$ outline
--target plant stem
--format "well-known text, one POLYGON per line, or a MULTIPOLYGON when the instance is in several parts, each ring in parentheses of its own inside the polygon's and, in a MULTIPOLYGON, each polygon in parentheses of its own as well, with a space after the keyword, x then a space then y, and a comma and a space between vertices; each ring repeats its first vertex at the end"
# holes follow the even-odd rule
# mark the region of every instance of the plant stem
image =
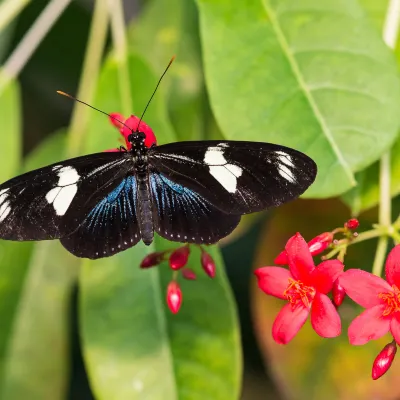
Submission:
MULTIPOLYGON (((387 153, 383 155, 380 161, 380 172, 379 183, 380 193, 379 216, 379 222, 380 226, 391 230, 391 165, 390 161, 391 155, 389 150, 387 153)), ((395 48, 397 40, 400 20, 400 0, 390 0, 387 11, 383 31, 383 38, 386 44, 393 49, 395 48)), ((383 235, 379 239, 372 270, 375 275, 381 276, 383 266, 388 244, 388 235, 383 235)))
POLYGON ((108 0, 111 20, 111 26, 114 50, 114 55, 118 65, 118 78, 122 107, 121 111, 126 118, 132 113, 132 103, 129 71, 127 46, 126 33, 122 0, 108 0))
MULTIPOLYGON (((109 17, 106 0, 97 0, 95 5, 84 62, 77 95, 76 97, 85 101, 90 104, 93 99, 98 78, 101 62, 106 40, 108 27, 109 17)), ((83 145, 83 138, 87 128, 87 123, 89 118, 90 108, 76 103, 73 111, 68 138, 67 151, 69 156, 75 156, 80 153, 83 145)))
POLYGON ((6 85, 19 74, 43 39, 60 16, 69 4, 71 0, 51 0, 50 2, 42 12, 4 64, 0 84, 0 95, 6 85))
POLYGON ((4 0, 0 5, 0 32, 18 15, 31 0, 4 0))

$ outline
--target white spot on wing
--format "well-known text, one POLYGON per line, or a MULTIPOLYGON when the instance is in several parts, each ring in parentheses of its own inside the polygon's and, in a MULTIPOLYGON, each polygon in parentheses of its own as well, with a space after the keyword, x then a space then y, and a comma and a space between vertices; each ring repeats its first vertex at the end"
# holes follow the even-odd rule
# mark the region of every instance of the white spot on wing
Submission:
POLYGON ((216 166, 217 165, 223 165, 227 164, 227 162, 224 156, 223 151, 223 150, 217 147, 209 147, 206 152, 204 158, 204 162, 208 165, 216 166))
POLYGON ((296 179, 292 172, 289 168, 284 165, 279 165, 278 170, 279 173, 283 178, 292 183, 296 183, 296 179))
POLYGON ((74 184, 78 181, 80 177, 76 170, 72 167, 68 166, 62 168, 57 172, 59 177, 58 187, 59 186, 65 186, 74 184))
POLYGON ((288 154, 282 151, 277 151, 274 153, 278 155, 279 162, 284 164, 290 167, 295 167, 294 163, 293 165, 292 157, 288 154))
POLYGON ((4 202, 0 207, 0 222, 2 222, 8 215, 11 211, 11 207, 9 206, 9 202, 4 202))
POLYGON ((56 171, 59 178, 57 186, 51 189, 46 195, 46 199, 49 204, 53 204, 54 209, 57 215, 64 216, 69 207, 78 190, 77 183, 80 177, 75 168, 68 166, 60 168, 59 166, 56 166, 52 169, 56 171))
POLYGON ((77 192, 77 185, 72 185, 61 188, 59 193, 56 196, 53 202, 53 206, 58 216, 66 215, 65 214, 77 192))
POLYGON ((235 193, 236 191, 237 184, 237 180, 236 176, 231 173, 225 166, 210 166, 210 173, 227 191, 231 193, 235 193))
POLYGON ((8 195, 5 193, 1 194, 0 192, 0 205, 7 199, 8 195))
POLYGON ((5 188, 7 189, 0 190, 0 195, 4 195, 3 194, 9 191, 9 188, 5 188))
POLYGON ((237 178, 241 176, 243 171, 239 166, 232 164, 228 164, 224 167, 226 168, 237 178))

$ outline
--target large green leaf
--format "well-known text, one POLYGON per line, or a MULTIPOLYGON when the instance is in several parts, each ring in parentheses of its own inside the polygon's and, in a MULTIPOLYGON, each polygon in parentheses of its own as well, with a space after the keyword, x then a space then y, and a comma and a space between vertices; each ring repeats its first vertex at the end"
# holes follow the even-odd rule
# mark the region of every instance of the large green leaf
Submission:
MULTIPOLYGON (((343 195, 342 199, 351 209, 353 215, 357 215, 366 210, 377 205, 379 201, 379 162, 376 162, 367 169, 356 174, 356 178, 358 185, 343 195)), ((398 156, 400 149, 400 139, 397 139, 391 149, 391 195, 394 196, 400 194, 400 160, 398 156)), ((382 31, 389 1, 374 2, 373 0, 363 0, 362 2, 370 17, 375 23, 379 30, 382 31)), ((398 41, 396 46, 395 53, 397 57, 397 63, 400 64, 400 42, 398 41)))
POLYGON ((0 97, 0 117, 2 133, 1 135, 0 158, 0 182, 3 182, 13 176, 20 164, 22 150, 21 149, 21 119, 20 100, 18 83, 15 81, 11 81, 1 90, 0 97))
POLYGON ((400 89, 394 57, 385 45, 360 6, 355 0, 305 0, 301 1, 281 0, 198 0, 206 79, 213 110, 225 136, 230 139, 243 139, 269 141, 291 146, 308 154, 317 162, 319 170, 317 180, 307 193, 308 196, 325 197, 340 194, 356 184, 353 173, 362 169, 376 160, 394 142, 399 124, 400 89))
MULTIPOLYGON (((184 303, 178 315, 171 315, 165 304, 165 293, 168 282, 172 279, 172 273, 166 264, 150 270, 139 270, 140 260, 149 252, 172 247, 170 243, 157 238, 151 247, 145 247, 142 243, 116 256, 96 261, 85 261, 80 280, 81 295, 80 302, 83 349, 91 386, 98 400, 133 399, 231 399, 237 398, 240 387, 240 355, 238 327, 233 300, 223 269, 223 263, 216 248, 210 249, 218 265, 218 277, 212 281, 200 271, 198 250, 192 255, 191 267, 197 270, 200 277, 196 282, 182 282, 184 303)), ((157 80, 156 76, 138 56, 130 55, 129 62, 132 85, 132 97, 135 108, 142 105, 157 80)), ((118 110, 119 98, 112 83, 116 81, 117 65, 111 59, 103 69, 95 105, 108 110, 118 110)), ((162 90, 145 119, 153 128, 157 122, 160 129, 156 132, 160 143, 174 140, 174 134, 166 117, 162 90)), ((102 135, 106 121, 94 116, 91 126, 89 141, 95 149, 109 146, 109 137, 115 142, 115 134, 102 135)))
MULTIPOLYGON (((26 243, 2 243, 2 248, 1 279, 5 283, 0 293, 2 301, 0 311, 2 316, 3 326, 0 346, 3 354, 1 396, 5 400, 17 400, 27 398, 34 400, 63 400, 69 372, 68 353, 68 329, 69 315, 68 311, 70 288, 76 274, 76 260, 56 242, 26 243)), ((33 152, 28 158, 25 169, 34 169, 59 160, 65 147, 65 135, 61 131, 48 139, 33 152)))

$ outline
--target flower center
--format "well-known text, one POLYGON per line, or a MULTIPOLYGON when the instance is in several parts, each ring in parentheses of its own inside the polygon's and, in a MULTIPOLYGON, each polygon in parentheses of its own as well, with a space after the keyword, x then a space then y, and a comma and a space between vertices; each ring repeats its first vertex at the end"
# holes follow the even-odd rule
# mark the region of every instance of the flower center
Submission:
POLYGON ((383 316, 387 316, 398 311, 400 311, 400 290, 396 287, 398 286, 394 285, 392 286, 393 290, 392 292, 384 293, 380 293, 379 296, 386 304, 386 307, 383 313, 383 316))
POLYGON ((300 303, 298 302, 302 302, 305 307, 309 308, 311 303, 315 296, 316 292, 315 288, 305 285, 302 281, 297 281, 289 277, 289 284, 283 294, 286 298, 292 305, 294 307, 300 303))

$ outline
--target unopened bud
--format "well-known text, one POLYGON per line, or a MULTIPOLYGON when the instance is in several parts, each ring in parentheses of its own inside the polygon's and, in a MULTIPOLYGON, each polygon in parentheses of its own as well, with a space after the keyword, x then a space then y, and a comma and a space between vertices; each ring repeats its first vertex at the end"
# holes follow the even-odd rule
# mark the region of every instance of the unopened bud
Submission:
POLYGON ((333 239, 333 234, 330 232, 324 232, 314 238, 308 242, 308 246, 311 254, 312 254, 312 256, 319 254, 328 248, 328 246, 332 243, 333 239))
POLYGON ((190 252, 190 248, 186 245, 177 249, 172 252, 169 258, 169 263, 170 267, 174 270, 178 270, 182 268, 187 264, 190 252))
POLYGON ((165 257, 166 252, 155 252, 147 255, 142 261, 139 267, 144 269, 159 265, 164 259, 165 257))
POLYGON ((188 268, 184 268, 181 270, 183 278, 184 278, 188 280, 195 280, 197 278, 196 274, 192 269, 188 268))
POLYGON ((347 228, 351 230, 353 230, 357 229, 359 225, 359 221, 357 219, 353 218, 354 219, 350 219, 344 224, 345 228, 347 228))
POLYGON ((343 302, 346 294, 344 289, 340 284, 338 279, 336 279, 333 285, 332 292, 332 296, 334 305, 337 307, 339 307, 343 302))
POLYGON ((166 297, 168 307, 172 313, 176 314, 179 310, 181 306, 182 300, 182 292, 179 285, 176 281, 171 281, 168 286, 167 291, 167 299, 166 297))
POLYGON ((205 272, 210 278, 214 278, 215 277, 216 269, 215 263, 213 259, 210 254, 203 250, 202 249, 201 259, 201 263, 202 267, 205 272))
POLYGON ((397 346, 394 340, 392 342, 386 345, 378 355, 374 361, 372 369, 372 379, 376 380, 382 376, 388 371, 391 366, 397 351, 397 346))

